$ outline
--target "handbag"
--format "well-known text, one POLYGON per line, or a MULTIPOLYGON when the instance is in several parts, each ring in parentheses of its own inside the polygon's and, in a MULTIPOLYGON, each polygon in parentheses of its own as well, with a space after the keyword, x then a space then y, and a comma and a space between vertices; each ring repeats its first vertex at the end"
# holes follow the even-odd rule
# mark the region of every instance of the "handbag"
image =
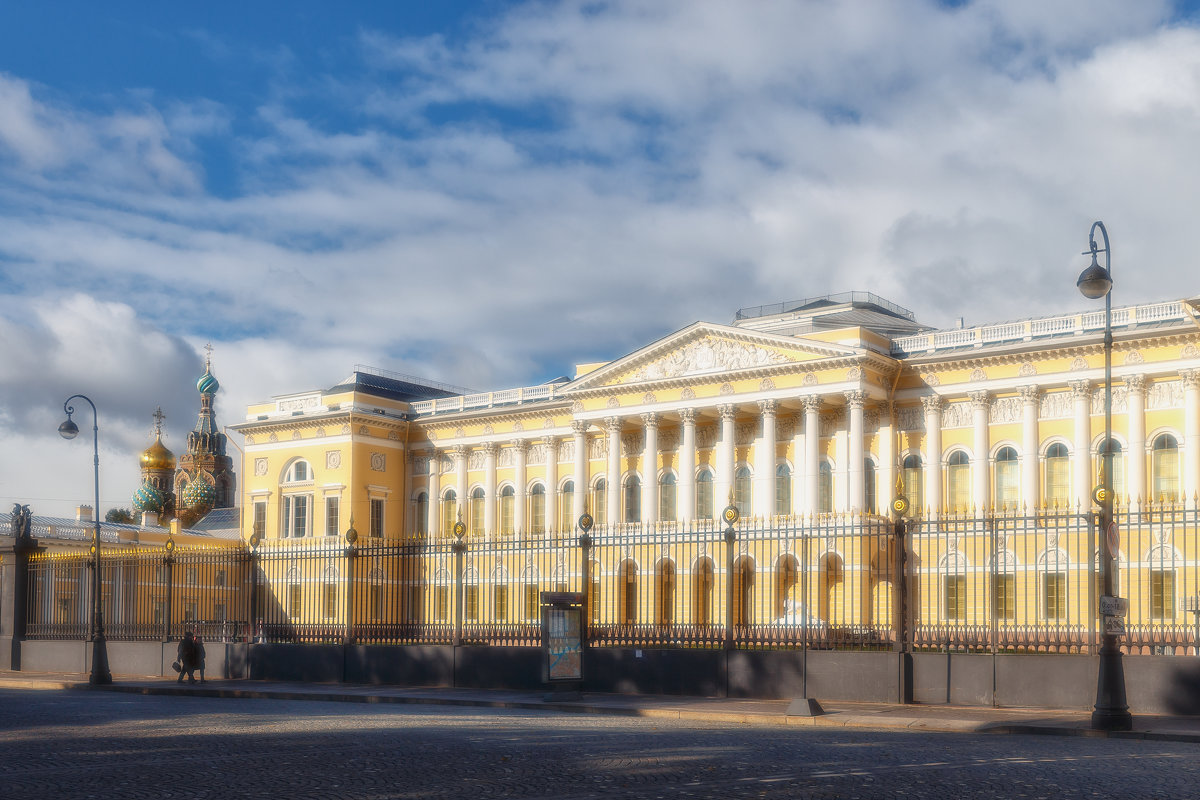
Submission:
POLYGON ((179 661, 174 661, 171 665, 172 669, 177 673, 182 672, 182 667, 179 661))

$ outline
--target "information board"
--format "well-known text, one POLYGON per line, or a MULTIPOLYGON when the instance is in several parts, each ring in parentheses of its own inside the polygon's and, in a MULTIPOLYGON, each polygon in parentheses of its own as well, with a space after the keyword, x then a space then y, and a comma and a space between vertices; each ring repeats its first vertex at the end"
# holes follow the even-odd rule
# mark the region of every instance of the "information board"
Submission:
POLYGON ((582 609, 578 607, 543 607, 546 615, 545 629, 546 633, 547 677, 548 681, 582 681, 582 609))

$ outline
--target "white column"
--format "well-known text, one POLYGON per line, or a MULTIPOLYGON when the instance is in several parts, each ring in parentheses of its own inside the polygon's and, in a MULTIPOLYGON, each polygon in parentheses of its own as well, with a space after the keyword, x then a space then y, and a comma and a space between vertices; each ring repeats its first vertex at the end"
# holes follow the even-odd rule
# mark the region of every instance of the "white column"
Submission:
POLYGON ((681 522, 686 523, 694 519, 695 506, 696 444, 695 411, 691 409, 682 409, 680 413, 682 428, 679 456, 679 482, 677 517, 681 522))
POLYGON ((641 467, 643 477, 641 499, 641 520, 647 523, 652 523, 658 521, 658 487, 657 483, 658 443, 658 418, 656 413, 648 412, 641 415, 644 428, 644 443, 641 467))
POLYGON ((403 523, 401 533, 401 538, 406 538, 415 533, 418 527, 416 516, 414 482, 415 460, 415 453, 409 449, 404 459, 405 471, 404 489, 405 507, 403 514, 403 523))
POLYGON ((441 454, 436 448, 430 451, 428 463, 428 501, 427 508, 429 537, 439 537, 441 533, 441 521, 440 515, 441 503, 441 454))
POLYGON ((1073 484, 1072 501, 1076 508, 1091 509, 1091 489, 1096 480, 1091 468, 1091 382, 1086 380, 1077 380, 1069 383, 1072 395, 1074 428, 1073 437, 1073 455, 1072 462, 1073 484))
POLYGON ((1021 499, 1026 513, 1032 513, 1040 507, 1039 429, 1040 389, 1037 385, 1021 386, 1018 390, 1022 403, 1022 451, 1020 457, 1021 481, 1021 499))
POLYGON ((621 485, 620 484, 620 452, 621 444, 620 440, 621 422, 620 417, 607 417, 605 421, 608 442, 606 483, 607 483, 606 518, 610 526, 619 523, 621 485))
POLYGON ((810 396, 804 398, 805 411, 804 420, 805 453, 804 462, 805 482, 803 514, 812 515, 818 513, 819 474, 820 409, 822 402, 820 397, 810 396))
POLYGON ((864 461, 865 457, 864 424, 864 411, 865 393, 859 389, 845 392, 848 415, 848 431, 847 470, 848 490, 847 497, 849 510, 853 512, 862 512, 864 507, 864 461))
POLYGON ((755 445, 755 470, 754 481, 756 485, 753 494, 756 515, 767 519, 775 514, 776 484, 775 478, 776 462, 776 401, 772 399, 759 401, 760 415, 760 434, 755 445))
POLYGON ((1200 490, 1200 370, 1193 369, 1180 372, 1185 392, 1184 442, 1183 455, 1185 460, 1183 472, 1183 482, 1181 492, 1183 499, 1190 507, 1195 508, 1200 490))
MULTIPOLYGON (((1136 510, 1148 496, 1146 480, 1146 448, 1145 415, 1146 379, 1144 375, 1130 375, 1125 380, 1127 391, 1127 448, 1124 459, 1126 471, 1126 481, 1125 486, 1130 507, 1136 510)), ((1122 503, 1126 503, 1126 498, 1119 498, 1122 503)))
POLYGON ((895 425, 893 418, 893 402, 887 401, 879 405, 879 427, 878 438, 879 460, 879 479, 876 485, 876 514, 888 515, 889 504, 896 493, 896 473, 897 467, 895 425))
POLYGON ((485 471, 484 490, 485 494, 484 519, 484 533, 488 536, 493 536, 499 531, 496 522, 496 514, 498 502, 497 493, 497 455, 498 445, 494 442, 487 442, 482 445, 484 455, 485 471))
POLYGON ((792 504, 788 511, 789 514, 800 514, 805 507, 805 452, 804 417, 802 413, 796 415, 793 420, 792 450, 793 458, 792 483, 791 491, 792 497, 792 504))
POLYGON ((932 518, 939 517, 942 509, 942 479, 943 473, 941 424, 943 401, 939 395, 922 396, 925 415, 925 447, 927 455, 924 468, 925 500, 932 518))
POLYGON ((514 531, 521 534, 528 534, 527 515, 527 463, 528 441, 523 439, 515 439, 510 442, 514 452, 514 479, 515 487, 514 510, 514 531))
MULTIPOLYGON (((714 504, 718 514, 730 502, 736 454, 736 432, 735 421, 736 407, 730 403, 717 406, 720 417, 720 437, 717 450, 717 469, 714 504)), ((739 512, 748 516, 749 510, 739 509, 739 512)))
POLYGON ((557 493, 558 483, 558 437, 552 436, 546 436, 545 443, 547 451, 545 465, 545 532, 550 533, 558 530, 558 497, 557 493))
POLYGON ((574 493, 572 497, 572 532, 579 518, 585 511, 590 480, 587 447, 587 430, 590 423, 580 420, 574 420, 572 424, 574 452, 574 472, 573 477, 574 493))
MULTIPOLYGON (((453 512, 456 521, 461 511, 464 520, 469 526, 467 501, 468 483, 468 476, 467 472, 469 448, 465 446, 459 445, 451 448, 456 474, 456 506, 453 512)), ((469 531, 470 535, 479 535, 483 532, 469 531)))
POLYGON ((990 475, 989 408, 990 400, 987 391, 976 391, 968 394, 972 408, 973 424, 972 501, 980 514, 990 507, 990 475))

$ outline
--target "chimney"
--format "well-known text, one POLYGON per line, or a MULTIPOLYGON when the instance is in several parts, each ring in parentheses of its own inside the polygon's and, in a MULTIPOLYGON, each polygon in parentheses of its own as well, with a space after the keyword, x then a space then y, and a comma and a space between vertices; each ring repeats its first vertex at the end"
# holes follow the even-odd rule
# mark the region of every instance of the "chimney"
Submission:
POLYGON ((161 527, 159 519, 159 514, 156 512, 146 511, 141 514, 141 528, 154 528, 161 527))
POLYGON ((76 511, 76 520, 79 522, 93 522, 93 508, 89 505, 78 505, 76 511))

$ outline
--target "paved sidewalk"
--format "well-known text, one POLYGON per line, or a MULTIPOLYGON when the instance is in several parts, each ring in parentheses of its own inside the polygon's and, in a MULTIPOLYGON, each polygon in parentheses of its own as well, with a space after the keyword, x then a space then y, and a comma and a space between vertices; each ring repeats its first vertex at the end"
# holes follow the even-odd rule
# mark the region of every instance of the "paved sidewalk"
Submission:
MULTIPOLYGON (((821 702, 825 713, 815 717, 787 715, 789 701, 586 693, 578 700, 557 699, 545 692, 450 688, 414 688, 393 686, 238 680, 210 680, 203 684, 180 684, 170 677, 114 676, 114 683, 96 690, 143 694, 375 703, 447 705, 696 720, 733 724, 864 728, 880 730, 913 730, 1129 738, 1200 743, 1200 717, 1134 715, 1134 729, 1128 732, 1106 732, 1090 730, 1090 711, 1007 708, 914 704, 910 705, 837 702, 821 702)), ((0 689, 62 690, 90 689, 87 673, 37 673, 0 671, 0 689)))

